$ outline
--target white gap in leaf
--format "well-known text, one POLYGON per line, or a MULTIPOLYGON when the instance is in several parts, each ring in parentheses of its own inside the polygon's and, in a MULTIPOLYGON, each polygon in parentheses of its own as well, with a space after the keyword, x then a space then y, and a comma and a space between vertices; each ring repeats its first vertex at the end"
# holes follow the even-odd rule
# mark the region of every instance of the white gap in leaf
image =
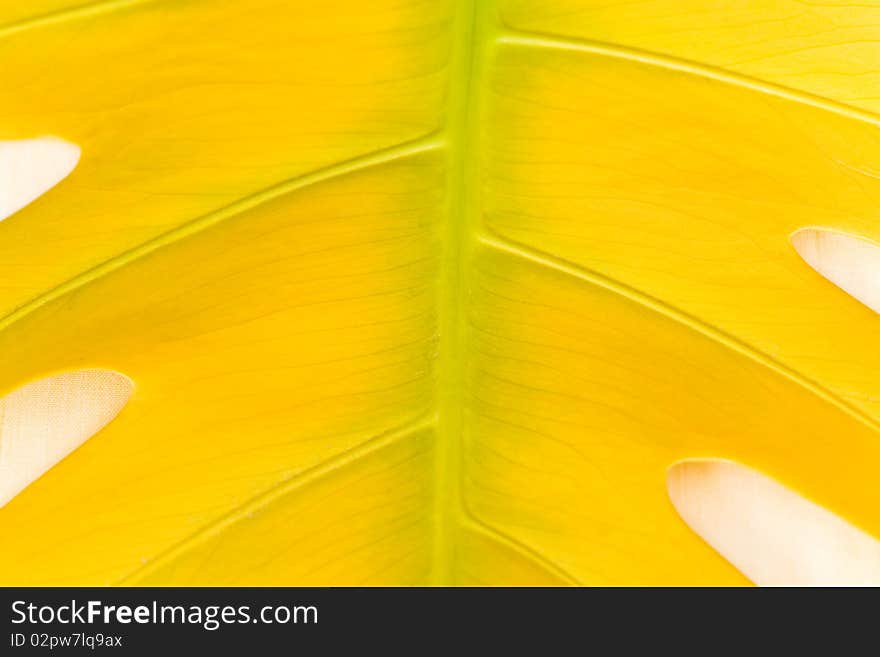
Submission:
POLYGON ((806 228, 798 231, 791 236, 792 245, 801 257, 814 269, 831 282, 876 312, 880 313, 880 245, 861 238, 821 228, 806 228))
POLYGON ((690 528, 754 583, 764 586, 880 586, 880 541, 826 509, 806 499, 774 480, 748 467, 727 461, 694 460, 681 462, 670 468, 667 478, 667 489, 673 505, 690 528))
POLYGON ((81 151, 77 145, 52 137, 41 137, 33 139, 11 140, 0 140, 0 221, 4 220, 45 193, 69 175, 78 163, 81 151))
POLYGON ((129 378, 117 372, 97 369, 88 369, 59 374, 27 384, 0 398, 0 508, 115 418, 131 397, 134 385, 129 378))

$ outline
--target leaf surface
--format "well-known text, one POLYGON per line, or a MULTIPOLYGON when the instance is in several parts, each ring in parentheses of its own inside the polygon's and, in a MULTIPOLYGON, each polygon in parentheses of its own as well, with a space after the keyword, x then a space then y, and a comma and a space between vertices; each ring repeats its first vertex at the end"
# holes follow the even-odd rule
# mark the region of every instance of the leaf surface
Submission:
POLYGON ((729 459, 755 468, 876 537, 879 533, 880 318, 809 268, 790 245, 793 232, 819 226, 880 243, 880 141, 873 88, 880 64, 862 45, 877 29, 873 7, 830 2, 810 14, 797 3, 740 3, 582 0, 248 2, 143 0, 89 4, 0 2, 0 139, 56 135, 81 147, 81 162, 66 180, 0 225, 0 395, 63 370, 107 369, 134 382, 134 396, 116 419, 0 509, 0 582, 7 584, 733 584, 747 581, 681 521, 666 494, 667 469, 684 459, 729 459), (829 15, 841 23, 833 35, 815 29, 829 15))

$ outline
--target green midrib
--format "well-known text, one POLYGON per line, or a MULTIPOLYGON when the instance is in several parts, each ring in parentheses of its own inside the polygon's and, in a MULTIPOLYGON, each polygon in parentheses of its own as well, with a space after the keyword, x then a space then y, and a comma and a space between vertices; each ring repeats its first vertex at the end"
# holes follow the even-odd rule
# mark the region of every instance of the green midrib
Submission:
POLYGON ((437 387, 437 432, 434 501, 435 505, 432 584, 447 585, 455 583, 455 545, 463 514, 461 486, 462 443, 464 439, 465 386, 467 351, 467 309, 471 255, 476 241, 476 230, 480 220, 478 156, 481 106, 481 80, 487 52, 495 40, 496 25, 494 0, 462 0, 457 16, 456 35, 450 81, 448 120, 444 133, 449 162, 449 195, 447 219, 443 234, 443 250, 439 296, 439 349, 437 387))

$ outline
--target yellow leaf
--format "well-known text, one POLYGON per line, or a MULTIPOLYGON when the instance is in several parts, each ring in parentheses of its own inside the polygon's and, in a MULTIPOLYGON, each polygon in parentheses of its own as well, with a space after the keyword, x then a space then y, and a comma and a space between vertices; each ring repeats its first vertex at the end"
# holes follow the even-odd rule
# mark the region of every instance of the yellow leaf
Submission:
POLYGON ((723 459, 748 465, 873 536, 879 536, 880 316, 816 274, 792 246, 792 234, 815 228, 880 242, 879 58, 871 45, 880 9, 832 2, 805 13, 800 3, 588 0, 293 0, 113 0, 87 5, 56 0, 27 4, 0 0, 0 140, 58 137, 82 149, 70 177, 0 224, 0 396, 68 372, 110 370, 131 379, 133 396, 118 416, 0 509, 0 584, 742 584, 747 579, 689 529, 667 497, 667 470, 684 460, 723 459))

